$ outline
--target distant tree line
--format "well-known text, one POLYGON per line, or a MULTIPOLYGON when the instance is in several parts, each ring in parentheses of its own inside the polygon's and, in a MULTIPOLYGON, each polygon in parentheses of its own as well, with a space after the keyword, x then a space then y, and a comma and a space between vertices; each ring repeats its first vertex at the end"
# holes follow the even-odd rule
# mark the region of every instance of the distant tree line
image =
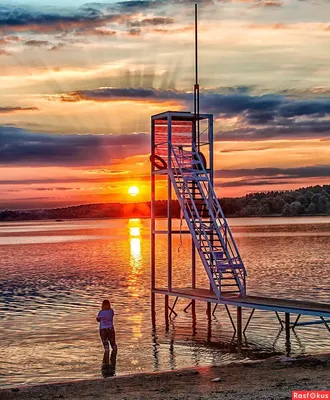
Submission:
MULTIPOLYGON (((220 199, 220 203, 226 216, 231 217, 272 216, 326 215, 330 215, 330 185, 326 185, 303 188, 291 191, 274 191, 249 194, 243 197, 235 198, 224 198, 220 199)), ((41 220, 51 219, 58 220, 93 218, 145 218, 150 217, 151 209, 150 201, 141 203, 106 203, 82 205, 61 208, 49 209, 25 210, 7 210, 0 211, 0 221, 41 220)), ((155 212, 158 217, 167 217, 167 200, 160 200, 156 202, 155 212)), ((180 207, 178 201, 172 200, 172 217, 180 217, 180 207)))
POLYGON ((150 202, 146 202, 142 203, 105 203, 81 205, 60 208, 48 209, 26 210, 8 210, 0 211, 0 221, 31 220, 39 220, 52 219, 57 220, 99 218, 123 218, 146 217, 150 217, 150 202))
POLYGON ((239 198, 224 198, 220 200, 225 215, 238 217, 259 216, 288 216, 311 215, 330 215, 330 185, 317 186, 302 188, 291 191, 275 191, 250 194, 239 198))

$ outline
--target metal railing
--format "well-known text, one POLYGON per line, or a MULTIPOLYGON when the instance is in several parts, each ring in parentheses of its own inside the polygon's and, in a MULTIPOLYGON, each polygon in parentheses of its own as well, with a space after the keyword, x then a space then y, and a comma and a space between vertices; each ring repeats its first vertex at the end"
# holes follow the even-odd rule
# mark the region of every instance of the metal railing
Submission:
POLYGON ((206 242, 207 242, 213 256, 215 257, 210 241, 209 237, 206 232, 194 201, 188 202, 186 195, 191 199, 193 199, 192 194, 184 179, 184 175, 177 156, 172 146, 171 161, 171 168, 169 168, 169 173, 182 210, 191 233, 196 247, 201 257, 201 260, 208 275, 213 290, 218 297, 221 296, 220 287, 220 279, 214 277, 215 270, 213 270, 214 266, 210 264, 201 248, 201 237, 206 242), (200 221, 199 228, 196 222, 200 221), (198 234, 200 239, 198 239, 197 234, 198 234))
POLYGON ((193 236, 194 241, 210 279, 213 288, 212 281, 217 287, 221 296, 221 280, 224 279, 223 272, 227 271, 231 271, 236 281, 240 294, 245 295, 246 291, 246 271, 235 242, 220 205, 207 172, 204 166, 201 158, 197 150, 193 148, 193 151, 184 150, 181 146, 171 146, 171 156, 169 173, 186 220, 189 228, 193 236), (202 196, 203 203, 209 214, 208 226, 196 206, 195 199, 196 193, 202 196), (214 246, 213 239, 214 235, 220 245, 214 246), (194 189, 189 188, 188 181, 194 182, 194 189), (219 261, 219 254, 225 255, 225 258, 221 257, 219 261), (206 243, 202 248, 200 243, 206 243), (209 236, 212 230, 212 238, 209 236))

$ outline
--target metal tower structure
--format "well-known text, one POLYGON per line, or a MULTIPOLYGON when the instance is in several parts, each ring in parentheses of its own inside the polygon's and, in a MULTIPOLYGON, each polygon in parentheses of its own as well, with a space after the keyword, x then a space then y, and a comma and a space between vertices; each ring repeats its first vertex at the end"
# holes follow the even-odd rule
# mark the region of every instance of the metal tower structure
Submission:
POLYGON ((156 214, 155 210, 156 188, 156 180, 158 176, 167 175, 167 216, 168 220, 166 233, 168 237, 168 290, 172 289, 172 235, 178 233, 172 230, 172 192, 174 192, 179 203, 185 220, 192 238, 192 255, 191 259, 192 271, 192 289, 196 287, 196 251, 199 255, 210 282, 210 287, 218 298, 225 295, 246 296, 246 271, 235 242, 216 195, 213 185, 213 114, 200 114, 199 105, 198 64, 197 4, 195 4, 195 74, 194 97, 194 113, 186 112, 167 112, 151 116, 151 202, 152 258, 151 262, 152 270, 152 292, 155 288, 156 254, 155 249, 156 235, 161 232, 156 231, 156 214), (203 129, 201 134, 201 125, 203 129))
POLYGON ((203 152, 198 150, 194 133, 196 125, 196 115, 189 112, 166 112, 152 116, 151 137, 151 191, 152 195, 151 206, 152 280, 152 290, 155 290, 156 250, 155 252, 156 234, 168 234, 168 290, 172 291, 172 235, 182 233, 172 229, 173 207, 172 196, 174 192, 179 203, 192 239, 191 276, 192 289, 196 287, 196 265, 195 252, 199 256, 210 281, 210 287, 218 299, 224 296, 246 296, 246 272, 235 242, 213 187, 213 116, 209 114, 198 114, 198 122, 204 129, 198 140, 199 145, 203 152), (155 209, 157 178, 166 175, 168 188, 167 195, 167 230, 160 231, 156 229, 156 213, 155 209))

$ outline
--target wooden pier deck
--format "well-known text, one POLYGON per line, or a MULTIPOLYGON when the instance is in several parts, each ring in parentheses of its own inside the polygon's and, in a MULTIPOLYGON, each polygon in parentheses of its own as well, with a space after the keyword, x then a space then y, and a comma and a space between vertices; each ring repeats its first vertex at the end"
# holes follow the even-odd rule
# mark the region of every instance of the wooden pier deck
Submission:
POLYGON ((186 298, 191 300, 195 300, 218 304, 229 305, 237 307, 276 312, 283 312, 293 314, 307 315, 330 318, 330 304, 307 301, 295 300, 279 298, 253 296, 239 297, 230 297, 224 296, 219 299, 216 296, 213 291, 205 289, 199 288, 194 289, 190 288, 174 288, 170 291, 166 288, 156 288, 152 292, 163 295, 186 298))

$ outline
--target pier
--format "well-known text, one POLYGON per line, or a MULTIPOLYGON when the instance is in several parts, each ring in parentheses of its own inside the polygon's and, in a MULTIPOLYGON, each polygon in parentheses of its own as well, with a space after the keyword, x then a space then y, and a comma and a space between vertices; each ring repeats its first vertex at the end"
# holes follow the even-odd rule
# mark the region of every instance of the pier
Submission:
POLYGON ((247 272, 231 231, 214 190, 213 181, 213 116, 209 114, 197 114, 186 112, 168 112, 154 115, 151 120, 152 141, 151 146, 151 295, 152 322, 156 322, 156 295, 164 295, 164 309, 165 327, 169 329, 169 321, 172 316, 177 314, 176 308, 179 298, 191 300, 185 310, 190 309, 194 314, 196 301, 206 302, 206 313, 209 319, 219 306, 224 306, 239 344, 246 332, 256 310, 274 312, 281 330, 285 330, 286 340, 290 342, 290 331, 295 328, 310 325, 323 324, 330 333, 330 304, 271 297, 249 296, 247 292, 247 272), (190 267, 187 271, 191 278, 191 287, 173 287, 172 281, 173 271, 177 266, 173 264, 173 248, 172 244, 174 235, 187 235, 191 237, 191 252, 190 267), (155 207, 157 183, 159 179, 167 181, 167 229, 157 230, 155 207), (210 284, 208 288, 200 288, 196 286, 196 259, 199 256, 210 284), (157 235, 167 235, 167 259, 158 260, 156 253, 156 239, 157 235), (167 286, 163 287, 156 287, 156 265, 159 261, 167 271, 167 286), (172 202, 175 198, 179 201, 181 212, 181 229, 173 229, 172 224, 173 215, 172 202), (299 321, 301 316, 310 316, 313 320, 303 322, 299 321), (243 318, 244 310, 248 311, 247 318, 243 318), (229 307, 236 309, 236 314, 230 311, 229 307), (175 298, 171 305, 170 298, 175 298), (203 127, 199 134, 199 127, 203 127))
POLYGON ((166 288, 155 288, 152 293, 162 295, 175 297, 173 306, 167 305, 167 311, 164 312, 169 315, 165 318, 168 322, 169 317, 175 312, 175 307, 179 298, 192 300, 186 308, 187 309, 196 301, 206 302, 208 304, 213 304, 213 309, 212 314, 214 314, 218 306, 225 306, 235 334, 237 334, 237 340, 240 342, 248 327, 254 314, 255 310, 275 312, 281 329, 285 329, 286 339, 290 340, 290 330, 300 326, 324 324, 330 334, 330 304, 312 302, 287 299, 255 296, 246 296, 241 298, 225 297, 218 299, 211 290, 196 288, 173 288, 171 292, 166 288), (304 315, 318 318, 318 320, 303 322, 299 322, 300 317, 304 315), (227 306, 233 306, 237 308, 236 319, 236 324, 227 306), (244 326, 243 324, 243 311, 244 308, 250 312, 244 326), (295 315, 295 319, 291 321, 291 315, 295 315), (284 315, 284 320, 281 319, 281 314, 284 315))

